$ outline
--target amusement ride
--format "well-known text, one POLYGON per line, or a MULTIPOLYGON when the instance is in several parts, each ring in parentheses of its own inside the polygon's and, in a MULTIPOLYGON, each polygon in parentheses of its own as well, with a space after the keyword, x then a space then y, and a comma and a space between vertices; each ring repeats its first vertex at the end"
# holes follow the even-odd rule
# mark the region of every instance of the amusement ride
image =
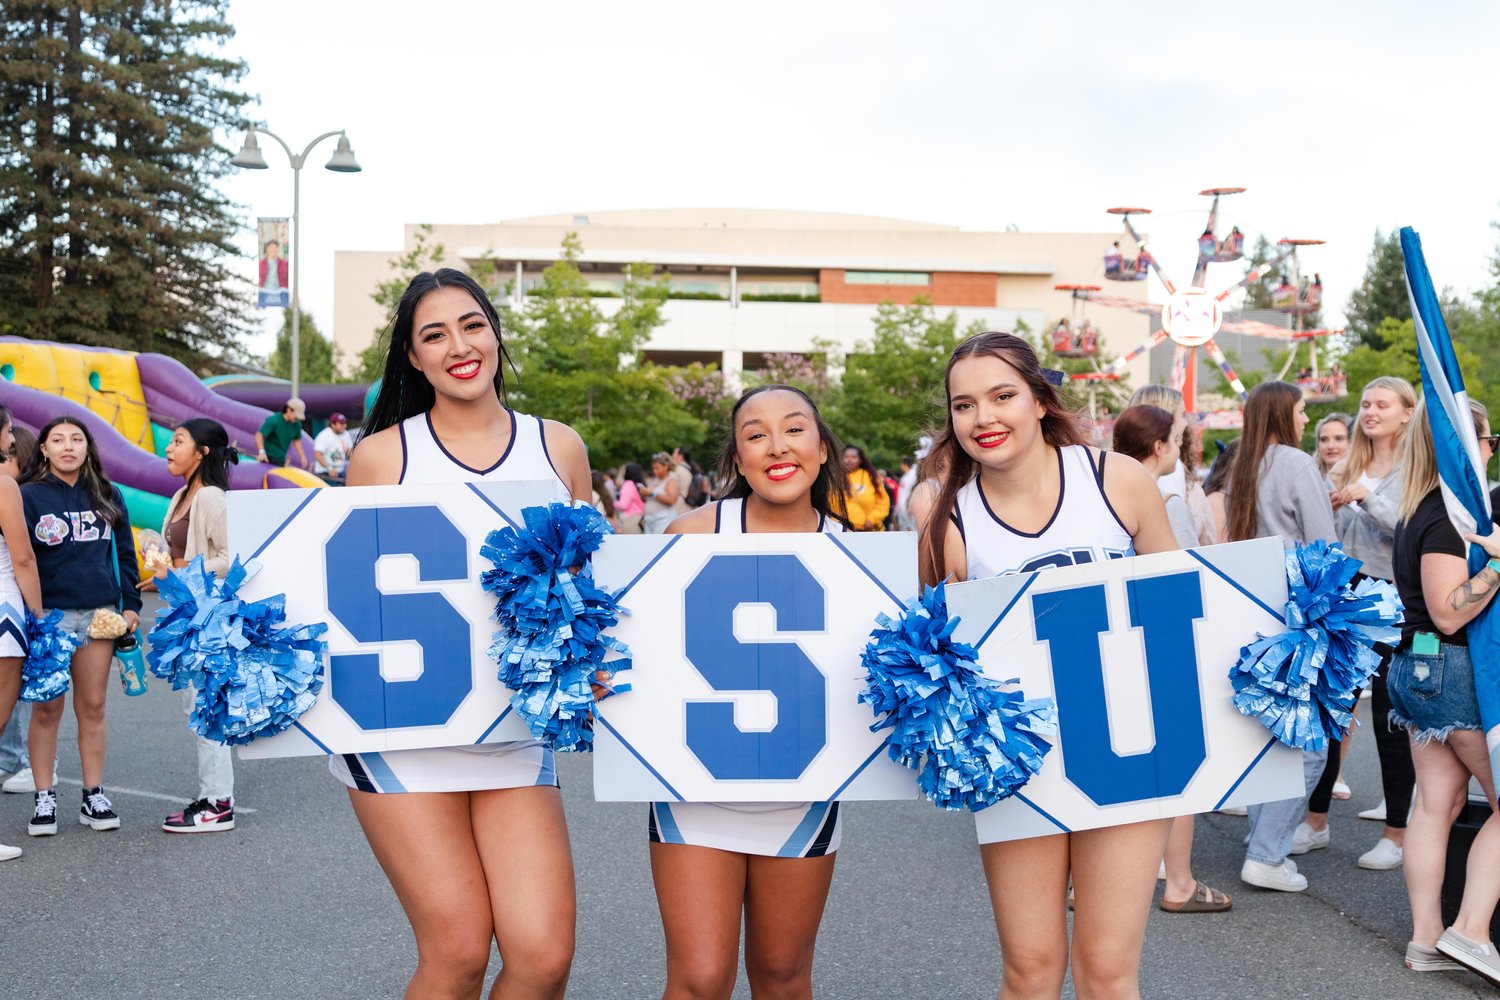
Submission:
POLYGON ((1199 195, 1212 198, 1205 229, 1197 241, 1197 260, 1190 285, 1180 286, 1173 282, 1132 226, 1132 216, 1150 215, 1150 208, 1116 206, 1106 211, 1121 218, 1124 235, 1104 255, 1104 279, 1111 281, 1143 281, 1154 271, 1166 292, 1167 301, 1159 306, 1128 297, 1103 293, 1102 285, 1060 284, 1054 288, 1072 293, 1072 315, 1058 322, 1051 330, 1052 350, 1062 358, 1090 358, 1095 370, 1071 375, 1072 380, 1087 384, 1092 415, 1099 385, 1119 380, 1132 360, 1169 338, 1175 345, 1171 384, 1182 392, 1187 411, 1197 412, 1197 352, 1201 347, 1216 364, 1229 387, 1242 399, 1247 391, 1214 338, 1221 330, 1294 344, 1277 377, 1285 379, 1298 355, 1297 346, 1307 343, 1309 363, 1297 371, 1296 380, 1309 402, 1335 400, 1348 394, 1345 377, 1336 370, 1320 371, 1317 340, 1340 331, 1328 329, 1305 329, 1306 318, 1321 308, 1322 282, 1316 273, 1310 281, 1303 276, 1297 250, 1325 242, 1317 239, 1286 238, 1278 241, 1278 254, 1220 292, 1207 290, 1208 265, 1242 260, 1245 236, 1236 225, 1221 239, 1217 233, 1220 198, 1244 192, 1242 186, 1204 189, 1199 195), (1160 316, 1162 328, 1140 344, 1106 364, 1099 364, 1099 336, 1085 314, 1089 303, 1160 316), (1240 289, 1251 286, 1277 270, 1282 278, 1272 292, 1273 308, 1294 317, 1290 329, 1249 319, 1224 320, 1222 303, 1240 289))

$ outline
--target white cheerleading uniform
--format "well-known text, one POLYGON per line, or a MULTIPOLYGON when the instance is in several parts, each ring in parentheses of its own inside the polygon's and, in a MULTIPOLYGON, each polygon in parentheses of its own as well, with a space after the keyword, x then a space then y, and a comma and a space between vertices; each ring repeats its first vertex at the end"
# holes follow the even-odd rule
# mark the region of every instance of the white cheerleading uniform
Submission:
POLYGON ((8 547, 0 536, 0 657, 25 657, 28 652, 28 644, 25 637, 24 600, 20 592, 8 547))
MULTIPOLYGON (((378 793, 472 791, 558 784, 552 751, 533 739, 466 746, 336 755, 329 758, 331 772, 349 788, 378 793)), ((472 469, 449 454, 432 430, 429 414, 422 413, 405 420, 398 426, 404 452, 399 484, 464 483, 482 481, 555 481, 557 499, 567 502, 572 496, 548 456, 541 419, 507 410, 511 420, 511 440, 504 454, 488 469, 472 469)))
MULTIPOLYGON (((810 803, 757 802, 753 803, 661 802, 650 804, 647 831, 651 842, 705 847, 745 854, 779 857, 819 857, 836 852, 841 842, 841 819, 838 801, 810 803)), ((716 503, 715 533, 735 534, 746 533, 744 499, 729 499, 716 503)), ((818 531, 834 534, 843 530, 841 523, 823 516, 818 531)))
POLYGON ((1048 523, 1037 533, 1024 532, 1008 525, 990 508, 977 478, 962 487, 957 496, 953 518, 964 540, 969 581, 1023 573, 1044 569, 1134 556, 1133 540, 1103 491, 1105 453, 1099 453, 1097 465, 1089 448, 1076 445, 1057 449, 1060 472, 1058 505, 1048 523))

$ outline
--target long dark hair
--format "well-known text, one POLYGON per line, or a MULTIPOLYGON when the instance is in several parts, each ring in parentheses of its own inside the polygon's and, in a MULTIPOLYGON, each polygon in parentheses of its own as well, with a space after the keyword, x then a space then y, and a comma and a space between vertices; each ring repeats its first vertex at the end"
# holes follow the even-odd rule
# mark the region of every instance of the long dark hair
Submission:
POLYGON ((1301 389, 1283 381, 1268 381, 1255 386, 1247 396, 1244 409, 1241 442, 1230 470, 1230 487, 1227 498, 1227 534, 1230 542, 1256 538, 1259 524, 1258 507, 1258 478, 1263 459, 1272 445, 1279 444, 1296 448, 1301 445, 1296 430, 1294 413, 1297 402, 1303 399, 1301 389))
POLYGON ((229 490, 228 466, 239 462, 239 452, 230 445, 225 428, 217 421, 207 418, 193 418, 177 424, 174 429, 185 430, 192 440, 195 448, 201 455, 201 461, 187 485, 191 486, 194 478, 202 486, 216 487, 225 491, 229 490))
POLYGON ((945 407, 943 424, 936 435, 927 459, 936 467, 944 469, 941 485, 919 547, 919 568, 922 581, 934 585, 944 577, 946 530, 955 508, 958 492, 979 473, 979 464, 965 452, 953 432, 951 409, 951 373, 958 362, 977 356, 995 357, 1015 368, 1044 410, 1040 423, 1044 442, 1054 448, 1087 443, 1076 413, 1065 403, 1039 362, 1034 348, 1025 339, 1004 332, 982 332, 957 345, 950 356, 944 374, 945 407))
POLYGON ((43 447, 53 429, 64 425, 79 428, 86 441, 86 457, 78 473, 96 513, 119 530, 126 510, 114 499, 114 488, 103 472, 98 450, 91 434, 86 426, 74 417, 61 416, 48 421, 38 432, 38 446, 33 452, 22 469, 18 481, 22 484, 40 481, 51 471, 43 447))
POLYGON ((1136 404, 1128 407, 1116 418, 1113 430, 1113 451, 1140 461, 1152 457, 1157 444, 1168 441, 1175 419, 1172 413, 1154 404, 1136 404))
POLYGON ((591 482, 593 491, 598 495, 601 504, 604 508, 603 512, 606 517, 614 517, 616 512, 614 501, 606 487, 604 474, 599 470, 591 470, 591 482))
POLYGON ((1227 492, 1234 457, 1238 450, 1240 439, 1234 438, 1223 445, 1209 472, 1203 486, 1205 496, 1218 492, 1227 492))
POLYGON ((497 340, 499 361, 493 383, 498 399, 505 400, 504 366, 511 361, 505 349, 500 318, 484 289, 469 275, 452 268, 441 268, 433 272, 422 272, 412 279, 398 302, 393 320, 387 332, 388 348, 380 388, 363 426, 361 440, 417 414, 431 410, 436 398, 435 390, 425 376, 411 365, 408 355, 412 346, 415 307, 427 294, 441 288, 460 288, 472 296, 492 326, 497 340))
POLYGON ((824 517, 830 517, 849 527, 842 502, 847 479, 842 466, 843 446, 821 415, 814 401, 802 390, 790 385, 770 383, 744 391, 734 404, 729 417, 729 431, 721 448, 718 460, 718 481, 724 484, 716 499, 746 498, 753 492, 748 481, 737 468, 736 428, 738 415, 745 403, 761 393, 772 391, 788 391, 801 398, 814 422, 820 439, 827 453, 812 484, 810 499, 813 509, 824 517))
POLYGON ((646 478, 642 466, 636 462, 627 462, 623 468, 623 475, 624 479, 631 481, 639 488, 643 488, 646 482, 646 478))

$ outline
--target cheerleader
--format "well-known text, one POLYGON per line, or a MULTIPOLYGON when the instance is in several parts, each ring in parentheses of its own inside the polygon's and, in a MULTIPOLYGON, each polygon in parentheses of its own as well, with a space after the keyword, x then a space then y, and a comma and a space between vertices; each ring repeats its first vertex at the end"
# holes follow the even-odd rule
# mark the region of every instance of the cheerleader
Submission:
MULTIPOLYGON (((12 474, 0 474, 0 554, 0 731, 4 731, 15 708, 21 687, 21 667, 27 652, 24 617, 27 608, 39 616, 42 608, 40 587, 35 556, 29 541, 21 495, 12 474)), ((9 455, 13 446, 13 426, 8 410, 0 405, 0 455, 9 455)), ((0 861, 18 858, 22 852, 18 847, 0 844, 0 861)))
MULTIPOLYGON (((923 582, 981 579, 1088 561, 1177 549, 1158 486, 1136 460, 1086 447, 1084 434, 1026 341, 1010 334, 989 332, 974 336, 954 350, 946 369, 947 419, 930 453, 945 466, 941 487, 919 548, 923 582)), ((1060 997, 1070 958, 1077 996, 1139 997, 1138 973, 1147 919, 1170 823, 1165 819, 980 846, 998 929, 1004 966, 1003 997, 1060 997), (1070 874, 1075 889, 1076 909, 1071 945, 1068 938, 1067 897, 1070 874)))
MULTIPOLYGON (((729 998, 735 987, 743 915, 746 972, 753 998, 811 998, 815 940, 832 878, 841 829, 838 803, 653 803, 649 812, 651 866, 666 937, 667 979, 664 1000, 729 998)), ((731 410, 731 433, 721 452, 717 479, 727 485, 720 500, 676 518, 667 529, 668 534, 771 532, 837 532, 844 529, 832 506, 843 489, 842 448, 805 392, 774 383, 746 391, 731 410)))
MULTIPOLYGON (((332 756, 331 770, 348 788, 353 809, 414 930, 419 960, 406 995, 477 998, 483 986, 493 940, 504 963, 491 995, 509 998, 557 998, 564 994, 575 944, 575 889, 570 845, 551 751, 533 740, 494 744, 332 756)), ((557 500, 591 499, 590 471, 582 441, 569 426, 509 410, 503 403, 501 322, 485 291, 467 274, 446 268, 414 277, 397 305, 381 387, 347 470, 349 486, 550 480, 557 500)))

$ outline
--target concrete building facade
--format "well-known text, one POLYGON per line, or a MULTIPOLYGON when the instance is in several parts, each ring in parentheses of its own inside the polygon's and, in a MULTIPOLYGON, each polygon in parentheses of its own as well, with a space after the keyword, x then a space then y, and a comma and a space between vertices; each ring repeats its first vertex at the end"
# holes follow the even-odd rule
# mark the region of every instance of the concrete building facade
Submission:
MULTIPOLYGON (((844 214, 738 209, 663 209, 546 216, 482 224, 434 224, 425 239, 444 247, 446 264, 469 269, 482 258, 493 262, 508 292, 497 292, 497 306, 519 309, 544 269, 560 257, 563 237, 576 232, 584 248, 579 263, 606 314, 628 264, 643 261, 670 275, 672 296, 664 306, 665 324, 651 335, 646 358, 661 364, 716 363, 733 383, 743 370, 761 368, 768 353, 811 353, 817 341, 831 341, 850 354, 871 336, 877 304, 927 298, 940 313, 956 312, 961 328, 976 320, 989 329, 1012 330, 1021 322, 1038 335, 1072 311, 1071 297, 1052 286, 1094 280, 1101 272, 1102 250, 1119 237, 1103 233, 972 232, 939 224, 844 214)), ((415 245, 421 226, 407 225, 402 249, 336 252, 334 340, 347 360, 369 345, 384 318, 370 293, 390 275, 390 260, 415 245)), ((1090 309, 1089 319, 1100 330, 1103 359, 1130 349, 1150 335, 1148 318, 1124 310, 1090 309)), ((1144 283, 1112 284, 1111 291, 1145 300, 1144 283)), ((1129 373, 1138 385, 1146 380, 1146 357, 1129 373)))

